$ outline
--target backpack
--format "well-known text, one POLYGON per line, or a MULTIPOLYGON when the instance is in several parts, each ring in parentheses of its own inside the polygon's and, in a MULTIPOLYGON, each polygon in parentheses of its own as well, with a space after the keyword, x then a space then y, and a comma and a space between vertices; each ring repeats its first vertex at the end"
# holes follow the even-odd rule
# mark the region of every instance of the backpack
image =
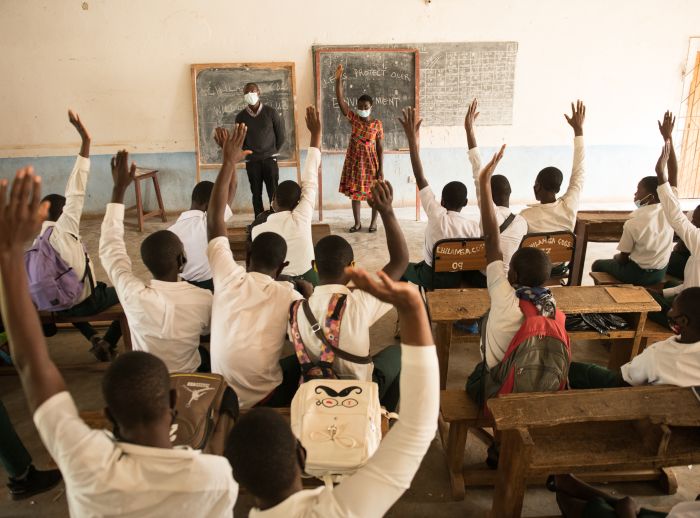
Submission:
POLYGON ((370 364, 372 360, 371 356, 358 356, 342 350, 338 347, 341 320, 344 313, 347 295, 337 293, 332 295, 326 314, 325 325, 323 329, 316 319, 306 299, 296 301, 291 304, 289 320, 291 331, 291 336, 295 351, 301 370, 300 384, 316 379, 339 379, 340 377, 333 368, 333 363, 336 356, 349 362, 361 364, 370 364), (318 361, 313 361, 301 337, 298 326, 298 310, 303 307, 305 316, 312 329, 321 342, 321 352, 318 361))
POLYGON ((92 276, 89 265, 89 258, 84 246, 86 265, 82 278, 79 278, 74 269, 67 264, 50 243, 50 237, 54 228, 53 225, 38 237, 34 244, 24 255, 25 267, 28 275, 30 295, 33 302, 39 311, 60 311, 68 309, 74 306, 83 292, 85 279, 88 278, 92 288, 92 276))
POLYGON ((512 339, 503 359, 496 365, 489 369, 486 363, 485 344, 485 332, 488 313, 482 321, 482 337, 481 342, 483 361, 479 363, 467 382, 467 392, 478 404, 483 405, 485 413, 489 415, 485 402, 489 399, 502 394, 533 392, 557 391, 566 389, 569 367, 571 359, 570 341, 565 328, 565 315, 557 309, 553 319, 538 314, 533 303, 520 299, 519 306, 525 318, 521 326, 512 339))
POLYGON ((237 395, 233 389, 229 387, 221 375, 210 373, 170 373, 171 387, 177 392, 175 421, 171 427, 170 438, 174 446, 183 445, 212 454, 223 455, 227 437, 239 415, 239 407, 237 395))

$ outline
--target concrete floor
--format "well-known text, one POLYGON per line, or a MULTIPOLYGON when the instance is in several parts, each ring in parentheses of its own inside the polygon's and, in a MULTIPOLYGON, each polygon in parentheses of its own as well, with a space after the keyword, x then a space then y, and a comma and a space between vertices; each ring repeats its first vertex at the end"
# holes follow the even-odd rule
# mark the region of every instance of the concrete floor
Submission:
MULTIPOLYGON (((435 439, 411 487, 387 515, 397 517, 478 517, 487 515, 491 505, 492 490, 487 488, 469 489, 464 501, 456 502, 451 499, 445 463, 440 442, 435 439)), ((51 462, 32 423, 18 379, 12 376, 0 377, 0 394, 19 434, 40 468, 50 466, 51 462)), ((678 494, 671 496, 664 495, 655 483, 607 484, 608 490, 634 496, 644 505, 668 509, 676 502, 694 499, 700 489, 700 473, 691 466, 674 468, 680 484, 678 494)), ((348 234, 345 229, 352 224, 349 211, 326 211, 324 220, 332 225, 332 231, 345 237, 353 245, 358 265, 373 270, 381 268, 388 258, 382 226, 376 234, 360 233, 348 234)), ((58 517, 68 516, 63 484, 56 489, 23 502, 12 502, 6 492, 0 491, 0 516, 25 517, 35 516, 58 517)), ((63 373, 79 409, 99 409, 104 406, 100 390, 101 373, 65 369, 63 373)), ((62 365, 95 362, 88 350, 87 344, 77 332, 62 332, 48 340, 52 356, 62 365)), ((478 360, 478 348, 457 345, 453 346, 448 381, 449 388, 460 388, 478 360)), ((523 516, 559 515, 554 495, 541 487, 531 487, 526 494, 523 516)), ((414 209, 397 209, 413 261, 422 259, 424 223, 413 221, 414 209)), ((171 215, 169 223, 148 222, 144 234, 127 229, 127 246, 136 273, 144 278, 148 276, 139 258, 139 246, 143 237, 156 230, 166 228, 176 217, 171 215)), ((371 331, 373 351, 394 342, 395 312, 391 312, 378 322, 371 331)), ((97 255, 100 219, 88 219, 83 222, 83 236, 97 268, 98 280, 107 280, 97 255)), ((593 361, 603 364, 607 363, 607 352, 600 343, 577 343, 573 353, 576 360, 593 361)), ((587 272, 593 259, 612 256, 615 246, 606 244, 591 244, 588 249, 587 272)), ((469 441, 465 458, 469 462, 481 462, 486 456, 480 444, 469 441)), ((243 517, 252 503, 249 496, 241 495, 236 508, 236 514, 243 517)), ((629 207, 605 205, 586 208, 620 209, 629 207)), ((237 223, 247 222, 245 217, 237 215, 237 223)), ((0 481, 7 475, 0 468, 0 481)), ((369 215, 363 214, 366 229, 369 215)), ((468 207, 467 212, 475 212, 474 207, 468 207)), ((586 272, 584 283, 590 283, 586 272)))

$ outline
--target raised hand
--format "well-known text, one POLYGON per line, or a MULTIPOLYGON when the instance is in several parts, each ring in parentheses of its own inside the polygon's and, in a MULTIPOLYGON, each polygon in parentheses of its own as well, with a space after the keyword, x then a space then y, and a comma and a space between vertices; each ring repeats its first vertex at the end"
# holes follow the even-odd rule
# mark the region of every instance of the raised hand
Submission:
POLYGON ((416 109, 411 107, 402 110, 403 117, 398 119, 402 126, 406 135, 409 140, 417 140, 420 127, 422 123, 422 119, 417 116, 416 109))
POLYGON ((47 215, 49 207, 49 201, 41 203, 41 178, 34 175, 33 167, 30 166, 17 170, 9 195, 8 201, 7 194, 9 184, 8 180, 0 180, 0 249, 0 253, 16 251, 22 252, 26 243, 37 235, 47 215))
POLYGON ((387 274, 382 271, 376 272, 377 280, 364 269, 355 267, 348 267, 344 270, 354 285, 358 288, 370 294, 383 302, 394 305, 398 310, 422 306, 422 301, 419 292, 407 282, 393 281, 387 274))
POLYGON ((222 149, 229 136, 228 130, 222 127, 216 127, 215 130, 214 139, 217 145, 222 149))
POLYGON ((475 122, 481 112, 477 112, 478 106, 478 102, 476 98, 474 98, 469 107, 467 113, 465 117, 465 130, 468 132, 473 131, 474 125, 475 127, 475 122))
POLYGON ((664 143, 660 156, 655 167, 655 171, 659 180, 659 183, 662 184, 666 182, 666 166, 670 155, 671 147, 671 142, 667 139, 664 143))
POLYGON ((499 151, 493 155, 492 159, 486 164, 480 173, 479 177, 480 183, 484 183, 489 182, 498 164, 503 157, 506 146, 506 144, 503 144, 499 151))
POLYGON ((368 203, 372 208, 377 210, 381 215, 392 211, 393 193, 393 189, 391 185, 388 181, 378 180, 374 184, 371 190, 371 194, 368 198, 368 203))
POLYGON ((69 121, 75 128, 78 132, 81 138, 81 146, 80 155, 85 158, 89 158, 90 144, 91 140, 90 136, 78 115, 70 110, 68 110, 69 121))
POLYGON ((344 69, 344 68, 342 64, 339 64, 336 69, 335 73, 335 77, 336 81, 342 80, 341 79, 343 75, 344 69))
POLYGON ((575 136, 583 136, 583 124, 584 124, 586 108, 582 101, 577 100, 576 104, 571 103, 572 115, 570 116, 564 114, 565 118, 567 122, 574 130, 575 136))
POLYGON ((252 153, 252 151, 242 149, 247 132, 247 126, 243 123, 234 124, 233 130, 225 142, 223 146, 224 165, 234 165, 252 153))
POLYGON ((112 203, 123 203, 125 193, 128 187, 134 179, 136 171, 136 166, 133 161, 129 167, 129 156, 127 150, 120 150, 111 160, 111 165, 113 185, 112 203))
POLYGON ((660 132, 665 142, 666 141, 672 140, 672 135, 675 123, 675 118, 671 111, 666 111, 663 118, 663 122, 657 121, 660 132))
POLYGON ((307 128, 311 134, 310 147, 320 148, 321 138, 321 126, 320 115, 317 109, 313 106, 307 106, 306 111, 305 120, 307 128))

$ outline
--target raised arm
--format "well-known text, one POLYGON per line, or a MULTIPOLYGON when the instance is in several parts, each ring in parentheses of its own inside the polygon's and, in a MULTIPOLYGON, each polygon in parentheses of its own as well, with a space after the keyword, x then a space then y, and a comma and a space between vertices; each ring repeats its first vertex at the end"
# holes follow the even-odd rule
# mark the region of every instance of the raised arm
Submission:
POLYGON ((31 166, 17 171, 7 203, 8 180, 0 180, 0 273, 2 280, 0 288, 0 307, 8 336, 11 354, 32 413, 46 400, 58 393, 66 390, 65 383, 58 369, 49 356, 38 315, 30 297, 24 259, 24 247, 39 231, 49 208, 48 201, 41 205, 41 178, 34 175, 31 166))
POLYGON ((672 136, 675 123, 675 118, 670 111, 666 111, 663 118, 663 122, 657 120, 660 132, 665 142, 669 141, 670 145, 669 155, 667 163, 668 167, 668 181, 672 187, 677 187, 678 173, 678 169, 677 160, 673 144, 673 140, 672 136))
POLYGON ((423 119, 417 118, 415 108, 410 107, 402 110, 403 117, 399 119, 407 138, 409 146, 410 157, 413 173, 416 180, 416 185, 420 191, 429 185, 424 173, 418 147, 418 143, 419 129, 423 119))
POLYGON ((393 190, 391 184, 387 181, 381 180, 376 182, 371 191, 371 196, 367 199, 370 206, 378 211, 382 219, 386 233, 387 245, 389 253, 389 261, 382 269, 391 279, 396 280, 400 279, 407 267, 409 258, 407 245, 404 236, 392 207, 393 195, 393 190))
POLYGON ((584 184, 585 168, 585 150, 583 140, 583 125, 585 120, 586 108, 582 101, 578 100, 575 105, 571 103, 572 113, 571 117, 564 113, 565 120, 572 128, 574 132, 574 151, 572 173, 567 190, 562 198, 569 206, 578 207, 580 194, 584 184))
POLYGON ((343 85, 342 81, 343 75, 343 65, 339 64, 336 70, 335 75, 335 89, 337 101, 340 109, 343 115, 347 116, 350 109, 345 99, 343 85))
POLYGON ((303 169, 301 180, 301 197, 299 203, 293 210, 294 216, 304 218, 310 223, 313 217, 313 212, 317 195, 318 187, 318 171, 321 160, 321 154, 320 150, 321 140, 321 126, 320 115, 317 109, 311 105, 306 108, 305 122, 311 136, 309 147, 303 169))
MULTIPOLYGON (((229 131, 222 127, 216 127, 215 132, 214 139, 217 144, 222 150, 225 143, 229 137, 229 131)), ((228 206, 230 207, 235 197, 237 185, 232 181, 229 186, 227 202, 228 206)))
POLYGON ((480 205, 481 218, 485 242, 487 264, 497 261, 503 261, 503 255, 500 246, 500 234, 493 202, 491 187, 491 178, 498 164, 503 156, 506 145, 504 144, 491 160, 484 168, 480 174, 479 182, 482 203, 480 205))
POLYGON ((409 486, 435 434, 439 405, 439 369, 429 322, 418 291, 407 283, 393 282, 382 272, 377 273, 379 280, 374 280, 365 271, 350 268, 347 273, 356 286, 384 302, 394 305, 398 312, 401 329, 402 347, 400 389, 403 398, 412 403, 401 408, 401 418, 383 440, 373 457, 357 472, 344 480, 334 489, 331 496, 337 504, 338 515, 349 516, 383 516, 409 486))
POLYGON ((478 100, 474 98, 468 109, 465 119, 465 131, 467 136, 468 148, 468 156, 472 169, 472 174, 477 200, 477 204, 480 204, 481 195, 479 185, 479 177, 482 167, 481 156, 477 144, 475 133, 475 122, 479 115, 478 108, 478 100))
POLYGON ((209 242, 217 237, 226 236, 225 209, 227 205, 227 200, 232 189, 234 197, 237 186, 237 176, 235 172, 236 163, 252 152, 250 151, 243 151, 242 148, 247 131, 246 125, 238 122, 230 135, 220 135, 220 138, 226 137, 223 144, 223 164, 214 184, 207 212, 207 229, 209 242))
POLYGON ((68 114, 69 118, 69 122, 73 125, 79 134, 81 138, 81 146, 79 155, 85 158, 89 158, 90 154, 90 149, 91 139, 89 134, 82 122, 78 114, 73 112, 69 109, 68 114))

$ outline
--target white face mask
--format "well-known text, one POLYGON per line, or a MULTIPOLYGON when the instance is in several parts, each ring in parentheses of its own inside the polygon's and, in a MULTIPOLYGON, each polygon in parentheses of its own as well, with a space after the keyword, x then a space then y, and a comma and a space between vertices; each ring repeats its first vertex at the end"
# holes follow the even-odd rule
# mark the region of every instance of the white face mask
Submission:
POLYGON ((639 200, 634 200, 635 205, 637 208, 641 208, 641 207, 646 205, 647 204, 643 202, 652 195, 650 194, 639 200))
POLYGON ((245 102, 249 105, 253 106, 257 104, 259 99, 258 93, 254 92, 249 92, 244 95, 245 102))
POLYGON ((363 118, 368 118, 371 112, 371 107, 370 109, 364 110, 357 109, 356 111, 358 115, 359 116, 363 118))

